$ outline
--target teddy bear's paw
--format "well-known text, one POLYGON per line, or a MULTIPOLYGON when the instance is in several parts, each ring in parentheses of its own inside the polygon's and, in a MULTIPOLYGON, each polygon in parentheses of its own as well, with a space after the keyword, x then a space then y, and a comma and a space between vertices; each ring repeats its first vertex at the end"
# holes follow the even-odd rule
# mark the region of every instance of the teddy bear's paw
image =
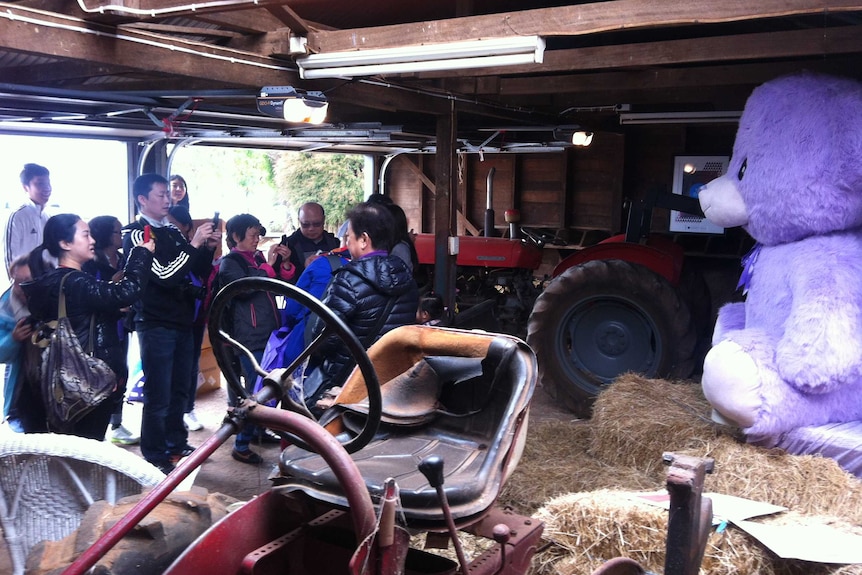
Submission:
POLYGON ((724 423, 730 422, 744 428, 750 427, 755 423, 760 412, 762 401, 760 392, 761 378, 757 365, 751 356, 737 343, 730 341, 724 341, 712 348, 705 358, 702 380, 703 389, 705 396, 724 423))

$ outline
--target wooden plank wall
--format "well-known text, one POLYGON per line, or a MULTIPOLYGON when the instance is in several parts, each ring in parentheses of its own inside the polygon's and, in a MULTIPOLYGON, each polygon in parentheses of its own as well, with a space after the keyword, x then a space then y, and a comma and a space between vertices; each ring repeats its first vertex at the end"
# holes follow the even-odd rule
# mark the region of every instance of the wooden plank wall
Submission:
MULTIPOLYGON (((495 213, 495 228, 499 236, 507 230, 504 215, 505 210, 514 207, 521 211, 521 225, 551 229, 598 230, 614 233, 624 230, 623 197, 641 198, 651 187, 659 186, 671 190, 674 158, 678 155, 730 155, 736 126, 725 127, 697 128, 682 126, 636 126, 622 134, 605 132, 597 133, 591 146, 585 149, 571 148, 562 153, 490 154, 462 154, 458 163, 458 208, 464 217, 459 219, 458 234, 478 233, 484 225, 487 177, 490 169, 495 168, 493 183, 493 205, 495 213)), ((434 233, 434 155, 405 154, 395 159, 388 168, 386 192, 407 212, 410 226, 418 232, 434 233)), ((668 213, 664 210, 655 210, 653 219, 654 231, 668 230, 668 213)))

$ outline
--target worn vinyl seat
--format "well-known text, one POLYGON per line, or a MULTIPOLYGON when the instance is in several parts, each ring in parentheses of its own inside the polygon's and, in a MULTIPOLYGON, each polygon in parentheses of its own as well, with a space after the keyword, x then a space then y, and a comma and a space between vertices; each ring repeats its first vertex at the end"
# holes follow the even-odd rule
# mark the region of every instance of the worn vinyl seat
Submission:
MULTIPOLYGON (((446 527, 436 492, 416 467, 425 457, 435 455, 444 458, 444 487, 457 524, 469 524, 489 509, 496 499, 504 481, 517 463, 526 430, 527 409, 536 383, 536 358, 527 345, 514 337, 423 326, 408 326, 392 331, 368 350, 382 383, 384 414, 379 432, 367 447, 352 455, 373 498, 380 496, 386 478, 395 478, 399 488, 404 515, 409 526, 430 529, 446 527)), ((315 498, 342 507, 347 503, 333 474, 320 457, 292 445, 281 454, 276 489, 291 492, 298 489, 315 498)), ((363 415, 363 403, 357 393, 362 386, 360 375, 355 371, 328 418, 335 421, 328 427, 338 433, 347 433, 363 415)))

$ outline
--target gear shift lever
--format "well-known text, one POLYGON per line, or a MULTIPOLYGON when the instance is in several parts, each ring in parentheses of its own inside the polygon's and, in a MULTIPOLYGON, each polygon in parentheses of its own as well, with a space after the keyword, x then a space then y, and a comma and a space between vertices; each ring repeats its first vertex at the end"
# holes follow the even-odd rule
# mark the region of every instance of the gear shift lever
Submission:
POLYGON ((462 575, 468 575, 468 564, 459 539, 454 521, 443 486, 444 482, 444 462, 442 458, 435 455, 431 455, 422 460, 418 465, 418 469, 428 481, 431 487, 435 488, 447 526, 460 566, 462 575))

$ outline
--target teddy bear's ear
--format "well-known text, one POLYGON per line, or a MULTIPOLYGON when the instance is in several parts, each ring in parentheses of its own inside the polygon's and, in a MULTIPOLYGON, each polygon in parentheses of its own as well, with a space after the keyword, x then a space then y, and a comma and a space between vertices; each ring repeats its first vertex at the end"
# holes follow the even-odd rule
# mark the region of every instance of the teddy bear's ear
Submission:
POLYGON ((862 225, 862 163, 859 158, 862 147, 862 84, 853 80, 808 73, 803 73, 772 80, 755 89, 748 100, 741 118, 728 175, 735 173, 745 164, 744 177, 736 183, 748 209, 747 231, 757 240, 767 245, 779 244, 862 225))

